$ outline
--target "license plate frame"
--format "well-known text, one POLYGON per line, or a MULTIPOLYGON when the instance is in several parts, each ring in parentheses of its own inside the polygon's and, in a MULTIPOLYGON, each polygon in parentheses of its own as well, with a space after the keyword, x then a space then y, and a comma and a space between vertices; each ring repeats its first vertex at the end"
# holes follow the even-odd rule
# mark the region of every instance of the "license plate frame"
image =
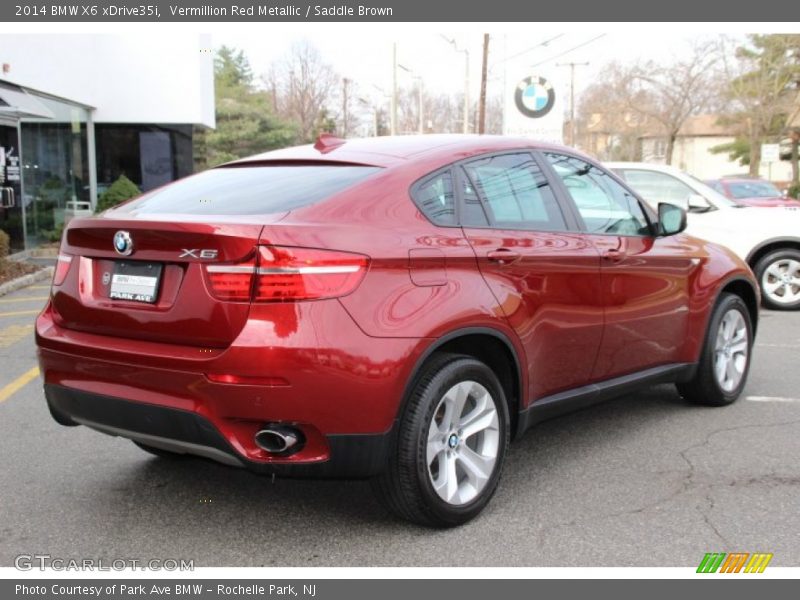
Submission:
POLYGON ((115 261, 109 289, 109 299, 116 300, 134 302, 145 304, 156 304, 162 278, 163 264, 154 262, 130 261, 115 261))

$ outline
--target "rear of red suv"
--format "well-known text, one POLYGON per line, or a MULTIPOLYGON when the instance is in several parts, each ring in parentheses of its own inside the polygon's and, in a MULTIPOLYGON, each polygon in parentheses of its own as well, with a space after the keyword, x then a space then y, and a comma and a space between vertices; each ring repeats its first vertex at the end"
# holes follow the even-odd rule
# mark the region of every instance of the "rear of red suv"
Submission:
MULTIPOLYGON (((342 338, 356 346, 367 338, 338 301, 359 286, 371 263, 365 254, 330 249, 319 234, 301 239, 296 222, 277 226, 290 213, 359 186, 382 171, 377 165, 277 163, 217 168, 148 194, 101 217, 73 221, 65 232, 48 305, 37 321, 37 338, 48 403, 55 418, 63 424, 82 424, 110 434, 124 436, 153 451, 197 454, 263 471, 356 476, 371 476, 381 462, 393 416, 388 406, 364 406, 360 397, 396 394, 399 383, 384 371, 360 378, 353 358, 342 354, 342 338)), ((375 351, 391 358, 407 353, 406 343, 374 343, 375 351)), ((338 235, 329 226, 324 235, 338 235)))

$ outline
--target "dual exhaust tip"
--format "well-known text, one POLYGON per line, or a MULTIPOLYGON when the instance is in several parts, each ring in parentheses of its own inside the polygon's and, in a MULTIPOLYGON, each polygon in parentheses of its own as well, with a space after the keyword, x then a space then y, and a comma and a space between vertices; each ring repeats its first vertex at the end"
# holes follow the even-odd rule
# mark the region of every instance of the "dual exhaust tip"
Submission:
POLYGON ((257 446, 268 453, 282 455, 289 455, 301 449, 304 443, 305 439, 301 431, 297 428, 291 426, 277 425, 269 425, 255 434, 254 441, 257 446))

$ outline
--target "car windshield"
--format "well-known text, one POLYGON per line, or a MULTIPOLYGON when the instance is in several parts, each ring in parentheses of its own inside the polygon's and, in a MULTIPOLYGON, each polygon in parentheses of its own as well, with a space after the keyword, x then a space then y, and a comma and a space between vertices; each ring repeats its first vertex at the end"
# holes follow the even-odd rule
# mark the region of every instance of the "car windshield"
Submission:
POLYGON ((780 197, 781 193, 772 183, 763 181, 749 181, 745 182, 729 182, 727 185, 731 195, 735 198, 757 198, 780 197))

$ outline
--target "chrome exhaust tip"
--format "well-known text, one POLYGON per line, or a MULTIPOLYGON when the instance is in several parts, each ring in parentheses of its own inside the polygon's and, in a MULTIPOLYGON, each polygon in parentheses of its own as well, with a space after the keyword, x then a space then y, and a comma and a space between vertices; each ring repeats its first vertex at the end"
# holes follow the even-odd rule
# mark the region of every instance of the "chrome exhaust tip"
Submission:
POLYGON ((281 425, 274 425, 266 427, 255 434, 254 440, 256 445, 264 451, 274 454, 288 454, 300 449, 303 438, 302 433, 297 428, 281 425))

